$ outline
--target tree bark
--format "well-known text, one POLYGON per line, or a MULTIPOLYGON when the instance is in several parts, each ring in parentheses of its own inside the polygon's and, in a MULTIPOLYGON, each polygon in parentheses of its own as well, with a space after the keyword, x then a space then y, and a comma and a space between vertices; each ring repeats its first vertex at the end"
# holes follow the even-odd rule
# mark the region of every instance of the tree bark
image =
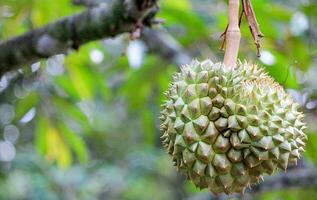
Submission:
MULTIPOLYGON (((146 44, 150 53, 156 54, 165 60, 179 67, 190 62, 192 59, 191 55, 185 52, 178 42, 178 41, 166 32, 162 30, 157 30, 144 27, 141 32, 140 39, 144 41, 146 44)), ((96 7, 101 4, 109 2, 111 0, 72 0, 73 4, 88 7, 96 7)))
POLYGON ((46 26, 29 32, 4 42, 0 43, 0 76, 9 71, 20 68, 24 66, 35 62, 42 58, 47 58, 57 54, 66 53, 71 49, 77 49, 81 45, 88 42, 108 37, 112 37, 125 32, 133 33, 141 25, 150 26, 155 13, 158 11, 157 0, 115 0, 110 3, 104 3, 96 7, 87 10, 83 12, 60 20, 52 23, 46 26))

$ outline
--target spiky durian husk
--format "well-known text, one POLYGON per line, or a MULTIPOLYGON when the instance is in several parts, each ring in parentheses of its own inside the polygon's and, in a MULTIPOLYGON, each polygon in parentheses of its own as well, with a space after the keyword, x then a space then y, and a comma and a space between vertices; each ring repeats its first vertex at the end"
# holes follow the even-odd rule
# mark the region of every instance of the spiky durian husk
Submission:
POLYGON ((296 164, 304 148, 307 137, 303 132, 305 125, 302 121, 304 115, 298 111, 299 107, 277 82, 276 82, 260 68, 249 63, 239 63, 236 70, 228 70, 220 63, 213 64, 209 59, 202 62, 194 61, 190 64, 182 67, 181 72, 175 75, 173 82, 166 94, 168 99, 163 105, 163 109, 161 117, 162 122, 161 126, 163 143, 173 158, 174 163, 178 169, 187 175, 198 188, 207 188, 215 194, 224 192, 228 194, 236 192, 244 192, 245 188, 261 180, 263 174, 271 174, 278 169, 286 170, 288 164, 296 164))

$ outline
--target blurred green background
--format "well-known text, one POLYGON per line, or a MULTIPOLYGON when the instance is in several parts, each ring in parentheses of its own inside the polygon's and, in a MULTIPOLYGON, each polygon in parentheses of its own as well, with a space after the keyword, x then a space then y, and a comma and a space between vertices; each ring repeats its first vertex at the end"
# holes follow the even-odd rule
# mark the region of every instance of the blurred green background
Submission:
MULTIPOLYGON (((159 0, 161 9, 157 17, 165 20, 164 24, 152 27, 160 37, 176 51, 177 55, 164 54, 162 47, 155 48, 155 34, 145 39, 130 41, 128 34, 101 41, 92 42, 66 55, 58 55, 2 77, 0 83, 0 199, 30 199, 34 200, 77 199, 144 200, 187 199, 196 200, 203 199, 202 194, 206 194, 208 199, 212 199, 206 190, 199 191, 181 175, 177 173, 160 142, 159 119, 160 105, 164 99, 162 94, 167 88, 173 73, 179 70, 178 65, 186 62, 192 58, 204 59, 209 58, 215 61, 222 61, 223 53, 219 49, 221 42, 219 37, 227 25, 227 0, 159 0)), ((257 58, 252 38, 245 20, 242 26, 242 38, 239 58, 251 60, 262 66, 293 95, 294 99, 302 105, 308 127, 309 142, 302 164, 314 169, 317 160, 317 0, 253 0, 254 7, 264 38, 261 58, 257 58)), ((76 5, 70 0, 0 0, 0 41, 23 33, 58 19, 85 10, 85 6, 76 5)), ((252 199, 274 200, 281 199, 317 199, 317 188, 293 188, 274 190, 250 195, 252 199)))

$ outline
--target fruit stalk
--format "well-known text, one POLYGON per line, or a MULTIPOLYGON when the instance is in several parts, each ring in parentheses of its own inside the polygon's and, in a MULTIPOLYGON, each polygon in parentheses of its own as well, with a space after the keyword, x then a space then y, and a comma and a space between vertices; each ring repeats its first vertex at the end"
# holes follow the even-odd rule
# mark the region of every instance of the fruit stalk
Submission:
POLYGON ((238 53, 240 42, 241 35, 239 25, 239 1, 241 0, 229 0, 229 9, 228 7, 229 14, 228 12, 229 22, 228 29, 226 33, 226 47, 224 59, 224 64, 227 68, 231 68, 232 69, 236 67, 237 57, 238 57, 238 53))

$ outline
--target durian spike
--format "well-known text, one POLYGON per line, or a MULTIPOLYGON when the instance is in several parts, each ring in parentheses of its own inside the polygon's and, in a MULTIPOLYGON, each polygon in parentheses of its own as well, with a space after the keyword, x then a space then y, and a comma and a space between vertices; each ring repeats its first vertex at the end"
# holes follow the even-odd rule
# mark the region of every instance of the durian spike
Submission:
POLYGON ((232 69, 236 67, 236 65, 241 36, 239 25, 239 8, 240 0, 229 0, 229 6, 228 10, 229 22, 228 29, 226 33, 226 47, 224 59, 224 64, 227 68, 231 68, 232 69))

